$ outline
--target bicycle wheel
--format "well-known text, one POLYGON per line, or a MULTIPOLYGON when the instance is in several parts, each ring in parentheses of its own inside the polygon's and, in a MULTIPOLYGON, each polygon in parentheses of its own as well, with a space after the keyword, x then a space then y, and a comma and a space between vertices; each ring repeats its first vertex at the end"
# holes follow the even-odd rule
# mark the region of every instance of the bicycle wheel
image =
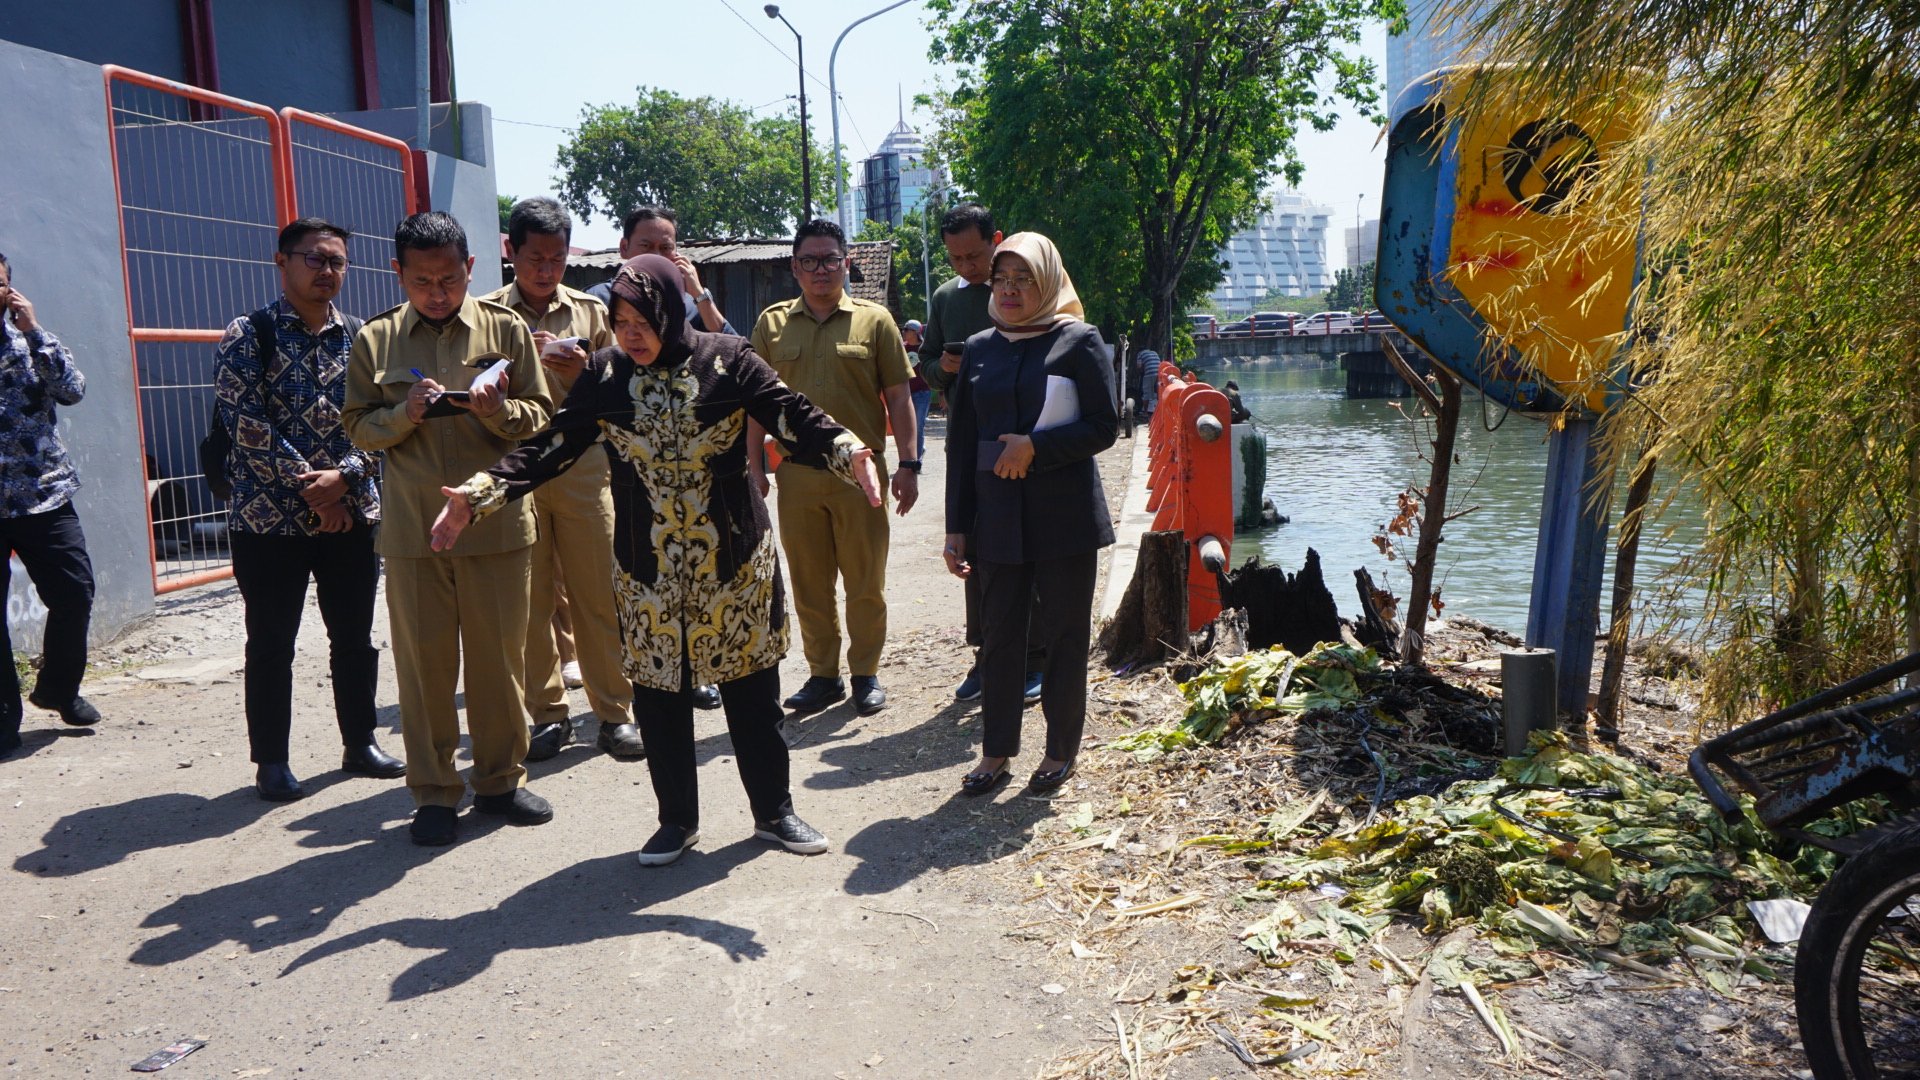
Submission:
POLYGON ((1816 1080, 1920 1080, 1920 818, 1899 825, 1841 867, 1815 900, 1799 942, 1795 974, 1796 1008, 1803 1045, 1816 1080))

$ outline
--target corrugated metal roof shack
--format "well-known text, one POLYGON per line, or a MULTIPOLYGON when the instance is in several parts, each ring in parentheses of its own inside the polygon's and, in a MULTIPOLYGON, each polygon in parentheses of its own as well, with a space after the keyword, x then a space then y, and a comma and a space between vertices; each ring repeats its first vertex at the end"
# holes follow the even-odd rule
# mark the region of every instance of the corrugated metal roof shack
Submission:
MULTIPOLYGON (((691 241, 678 247, 697 266, 703 283, 713 291, 715 300, 730 323, 742 334, 749 334, 760 312, 769 305, 797 297, 800 291, 791 271, 791 240, 781 239, 691 241)), ((891 243, 884 241, 849 243, 849 294, 887 307, 897 323, 902 321, 897 291, 893 288, 891 243)), ((611 278, 621 262, 617 249, 570 257, 564 282, 582 290, 611 278)))

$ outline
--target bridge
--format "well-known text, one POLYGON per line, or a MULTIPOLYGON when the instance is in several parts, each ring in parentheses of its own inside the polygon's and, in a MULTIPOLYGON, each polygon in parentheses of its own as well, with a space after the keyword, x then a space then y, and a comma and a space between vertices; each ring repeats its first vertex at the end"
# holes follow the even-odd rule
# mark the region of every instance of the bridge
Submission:
POLYGON ((1376 332, 1358 331, 1342 333, 1279 334, 1255 336, 1236 336, 1194 337, 1198 360, 1237 360, 1302 356, 1322 356, 1330 359, 1346 353, 1378 353, 1384 351, 1380 340, 1390 334, 1404 357, 1419 353, 1396 331, 1376 332))

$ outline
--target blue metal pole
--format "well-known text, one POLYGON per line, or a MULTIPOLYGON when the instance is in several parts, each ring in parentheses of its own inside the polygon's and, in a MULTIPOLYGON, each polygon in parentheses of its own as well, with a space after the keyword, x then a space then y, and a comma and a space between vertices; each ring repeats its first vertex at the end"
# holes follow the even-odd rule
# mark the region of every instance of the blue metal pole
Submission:
POLYGON ((1558 656, 1558 712, 1562 723, 1585 715, 1592 672, 1606 555, 1611 485, 1600 481, 1604 462, 1595 444, 1593 416, 1569 414, 1563 428, 1549 435, 1548 461, 1526 636, 1528 646, 1553 649, 1558 656))

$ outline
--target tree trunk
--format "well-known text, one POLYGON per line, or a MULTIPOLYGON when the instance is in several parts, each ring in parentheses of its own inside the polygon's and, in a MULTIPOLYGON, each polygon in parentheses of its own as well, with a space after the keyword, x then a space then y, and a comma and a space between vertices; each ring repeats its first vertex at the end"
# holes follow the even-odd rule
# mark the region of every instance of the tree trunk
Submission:
POLYGON ((1423 495, 1423 507, 1405 617, 1401 654, 1406 664, 1419 667, 1423 662, 1426 624, 1431 602, 1433 576, 1446 517, 1447 498, 1462 398, 1461 382, 1440 366, 1433 365, 1429 374, 1440 390, 1429 482, 1423 495))
POLYGON ((1378 588, 1367 569, 1359 568, 1354 571, 1363 619, 1355 629, 1355 636, 1364 644, 1374 648, 1383 658, 1398 659, 1400 628, 1394 620, 1391 594, 1378 588))
POLYGON ((1649 450, 1641 458, 1636 467, 1625 502, 1615 561, 1610 627, 1596 710, 1596 734, 1609 745, 1618 745, 1618 713, 1631 625, 1632 599, 1645 506, 1649 499, 1655 476, 1658 457, 1649 450))
POLYGON ((1139 557, 1134 574, 1113 619, 1100 631, 1098 642, 1111 668, 1141 667, 1159 663, 1184 651, 1189 643, 1187 590, 1188 556, 1183 534, 1174 530, 1147 532, 1141 538, 1139 557))
POLYGON ((1236 570, 1221 576, 1221 607, 1244 609, 1247 613, 1247 647, 1261 650, 1278 643, 1297 655, 1304 655, 1320 642, 1341 641, 1341 623, 1335 603, 1325 583, 1318 553, 1309 547, 1302 570, 1291 575, 1279 566, 1248 561, 1236 570))

